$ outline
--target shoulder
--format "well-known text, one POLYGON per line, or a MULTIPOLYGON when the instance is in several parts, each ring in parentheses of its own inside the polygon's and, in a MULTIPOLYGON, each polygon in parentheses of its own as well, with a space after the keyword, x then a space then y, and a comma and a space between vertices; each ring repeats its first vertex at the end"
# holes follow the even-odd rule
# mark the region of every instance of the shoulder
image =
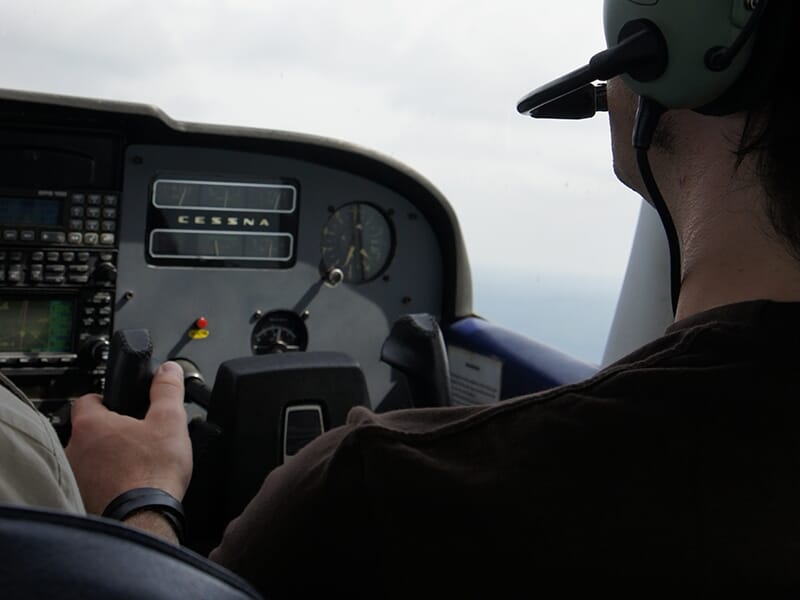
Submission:
POLYGON ((0 458, 0 502, 12 504, 39 506, 82 513, 83 508, 79 493, 58 437, 45 417, 37 411, 33 404, 4 377, 0 376, 0 458))

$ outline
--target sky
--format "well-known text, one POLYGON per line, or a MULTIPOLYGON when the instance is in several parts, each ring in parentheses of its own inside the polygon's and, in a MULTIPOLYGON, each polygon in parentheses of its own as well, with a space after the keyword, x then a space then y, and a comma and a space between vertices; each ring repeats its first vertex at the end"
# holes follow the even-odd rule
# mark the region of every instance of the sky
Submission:
POLYGON ((69 0, 0 0, 0 87, 153 104, 177 120, 293 131, 336 138, 385 154, 410 166, 443 192, 457 212, 472 266, 476 312, 585 360, 599 362, 626 263, 640 206, 640 198, 613 177, 606 115, 583 121, 540 121, 517 115, 515 102, 532 89, 580 65, 604 47, 601 1, 423 0, 69 0))

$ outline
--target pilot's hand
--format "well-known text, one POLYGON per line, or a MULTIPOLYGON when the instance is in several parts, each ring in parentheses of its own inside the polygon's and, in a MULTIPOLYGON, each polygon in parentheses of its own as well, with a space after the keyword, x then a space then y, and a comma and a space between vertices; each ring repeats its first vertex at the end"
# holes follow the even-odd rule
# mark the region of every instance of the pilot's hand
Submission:
POLYGON ((73 402, 71 415, 72 431, 66 454, 74 472, 87 512, 100 515, 109 503, 120 494, 134 488, 151 487, 162 489, 181 501, 189 484, 192 471, 192 452, 184 403, 183 370, 175 362, 166 362, 160 366, 153 377, 150 392, 150 405, 144 420, 139 420, 110 411, 103 405, 101 396, 94 394, 84 395, 73 402))

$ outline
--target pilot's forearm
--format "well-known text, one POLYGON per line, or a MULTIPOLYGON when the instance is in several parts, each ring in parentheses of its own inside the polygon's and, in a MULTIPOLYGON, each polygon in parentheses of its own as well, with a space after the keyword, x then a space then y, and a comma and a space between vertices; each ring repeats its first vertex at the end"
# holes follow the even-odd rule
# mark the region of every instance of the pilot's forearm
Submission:
POLYGON ((176 533, 166 518, 158 512, 145 510, 135 513, 123 521, 126 524, 166 540, 167 541, 178 545, 179 543, 176 533))

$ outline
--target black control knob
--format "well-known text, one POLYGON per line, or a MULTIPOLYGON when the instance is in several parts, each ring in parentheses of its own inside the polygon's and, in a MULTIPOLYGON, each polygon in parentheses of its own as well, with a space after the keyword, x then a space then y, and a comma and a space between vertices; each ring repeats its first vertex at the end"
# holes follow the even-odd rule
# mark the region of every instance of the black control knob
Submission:
POLYGON ((80 361, 85 365, 91 368, 97 367, 108 359, 110 344, 107 338, 101 337, 94 337, 87 340, 81 347, 79 351, 80 361))
POLYGON ((107 283, 115 283, 117 278, 117 269, 111 262, 101 262, 96 267, 93 273, 93 277, 96 282, 107 283))
POLYGON ((208 409, 210 400, 211 391, 198 367, 192 362, 186 359, 179 358, 174 360, 182 367, 184 374, 185 402, 193 402, 203 408, 208 409))

